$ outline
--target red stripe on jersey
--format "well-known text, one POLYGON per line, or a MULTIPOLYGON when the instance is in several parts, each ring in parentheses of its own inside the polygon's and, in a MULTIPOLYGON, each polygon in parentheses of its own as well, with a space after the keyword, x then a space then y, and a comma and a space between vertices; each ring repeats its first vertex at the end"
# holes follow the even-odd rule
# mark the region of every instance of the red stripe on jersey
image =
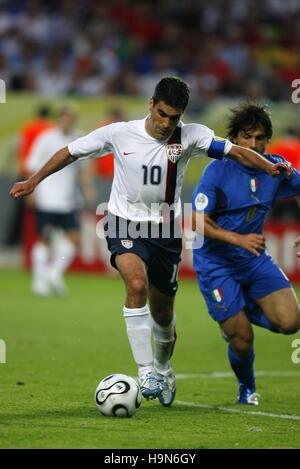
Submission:
MULTIPOLYGON (((170 205, 174 204, 176 186, 177 174, 177 163, 178 162, 174 163, 168 159, 167 176, 165 196, 165 201, 170 205)), ((181 144, 181 127, 176 127, 176 128, 172 135, 169 139, 167 143, 168 145, 173 144, 181 144)))

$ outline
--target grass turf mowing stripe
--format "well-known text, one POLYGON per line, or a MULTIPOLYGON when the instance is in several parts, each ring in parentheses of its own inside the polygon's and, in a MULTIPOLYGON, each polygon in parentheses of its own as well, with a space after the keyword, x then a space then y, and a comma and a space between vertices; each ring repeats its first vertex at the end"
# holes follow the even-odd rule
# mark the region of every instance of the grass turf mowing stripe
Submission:
POLYGON ((268 417, 281 419, 294 420, 300 420, 300 416, 294 415, 282 414, 278 414, 259 411, 246 411, 238 409, 229 408, 221 406, 217 406, 205 404, 200 404, 191 402, 181 401, 176 400, 174 403, 176 405, 180 405, 188 407, 201 408, 203 409, 214 410, 225 412, 238 414, 253 415, 268 417))

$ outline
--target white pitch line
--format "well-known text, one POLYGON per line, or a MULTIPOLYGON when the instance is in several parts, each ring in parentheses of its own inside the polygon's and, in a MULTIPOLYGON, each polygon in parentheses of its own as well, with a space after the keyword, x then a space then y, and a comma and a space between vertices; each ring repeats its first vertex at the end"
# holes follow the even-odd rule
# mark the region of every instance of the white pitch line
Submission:
POLYGON ((291 420, 300 420, 300 416, 294 415, 269 413, 260 411, 247 411, 219 406, 216 406, 204 404, 198 404, 191 402, 179 401, 177 400, 173 403, 180 405, 188 407, 199 408, 211 410, 216 410, 230 413, 250 415, 263 416, 274 418, 284 419, 291 420))
MULTIPOLYGON (((181 374, 176 374, 176 379, 204 379, 211 378, 215 379, 232 378, 235 376, 232 372, 212 372, 210 373, 203 373, 181 374)), ((300 377, 300 372, 296 371, 256 371, 255 374, 258 377, 300 377)))

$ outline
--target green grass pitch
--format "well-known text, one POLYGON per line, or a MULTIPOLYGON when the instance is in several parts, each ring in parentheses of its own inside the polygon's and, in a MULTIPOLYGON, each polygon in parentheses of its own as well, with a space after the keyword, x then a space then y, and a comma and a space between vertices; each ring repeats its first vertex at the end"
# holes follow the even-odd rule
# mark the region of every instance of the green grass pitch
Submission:
POLYGON ((1 310, 0 319, 0 338, 6 342, 6 363, 0 363, 0 448, 7 448, 268 448, 300 448, 300 403, 299 398, 300 366, 291 362, 292 341, 300 335, 282 336, 255 327, 257 389, 261 396, 260 407, 237 406, 235 402, 237 387, 226 358, 226 344, 220 337, 218 328, 208 315, 195 281, 181 281, 176 303, 178 337, 173 360, 174 369, 178 375, 176 400, 171 408, 162 408, 157 400, 150 402, 144 401, 135 415, 129 419, 108 418, 100 415, 94 404, 94 391, 99 381, 111 372, 137 375, 127 341, 122 314, 124 287, 119 279, 96 276, 68 275, 67 282, 71 293, 66 298, 37 299, 30 293, 30 274, 14 271, 0 271, 1 310))

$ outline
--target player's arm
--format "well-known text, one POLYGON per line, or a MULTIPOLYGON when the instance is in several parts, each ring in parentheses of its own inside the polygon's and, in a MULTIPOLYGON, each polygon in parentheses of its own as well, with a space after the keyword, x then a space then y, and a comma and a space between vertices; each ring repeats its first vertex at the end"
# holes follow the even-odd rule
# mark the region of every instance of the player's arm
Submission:
POLYGON ((256 256, 260 256, 259 250, 265 250, 265 239, 262 235, 253 233, 244 235, 224 229, 217 224, 210 216, 209 214, 204 214, 200 212, 192 211, 192 229, 197 232, 213 240, 238 246, 250 252, 256 256))
POLYGON ((235 160, 246 166, 262 170, 266 172, 272 176, 276 176, 284 172, 289 174, 290 170, 289 166, 282 162, 273 164, 261 155, 253 150, 236 145, 233 144, 231 148, 227 154, 230 158, 235 160))
POLYGON ((71 155, 68 149, 68 147, 64 147, 53 155, 43 167, 25 181, 15 183, 11 189, 10 194, 12 198, 17 199, 28 195, 32 193, 37 185, 44 179, 50 175, 62 169, 77 160, 77 158, 71 155))

